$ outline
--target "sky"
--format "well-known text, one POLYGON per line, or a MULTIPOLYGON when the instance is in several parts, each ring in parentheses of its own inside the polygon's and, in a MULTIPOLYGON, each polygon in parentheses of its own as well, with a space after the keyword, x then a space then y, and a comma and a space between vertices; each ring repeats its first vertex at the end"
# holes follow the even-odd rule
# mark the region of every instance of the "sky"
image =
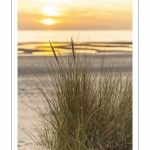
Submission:
POLYGON ((18 30, 132 30, 132 0, 18 0, 18 30))

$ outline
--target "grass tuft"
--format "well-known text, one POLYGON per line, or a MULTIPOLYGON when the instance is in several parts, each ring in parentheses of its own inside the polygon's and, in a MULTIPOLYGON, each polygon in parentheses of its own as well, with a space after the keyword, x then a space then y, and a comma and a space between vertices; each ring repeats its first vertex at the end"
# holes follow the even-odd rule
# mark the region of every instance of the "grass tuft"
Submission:
POLYGON ((39 136, 38 138, 31 135, 37 146, 41 146, 42 149, 61 150, 132 150, 132 79, 131 75, 123 76, 122 73, 115 73, 113 70, 113 66, 110 66, 109 71, 106 71, 104 65, 104 58, 97 73, 93 71, 92 57, 91 59, 85 54, 81 55, 75 54, 74 44, 72 38, 71 41, 73 58, 68 55, 67 59, 61 56, 57 56, 51 42, 50 45, 55 57, 55 60, 51 58, 47 59, 47 65, 49 72, 49 78, 44 86, 36 85, 43 97, 42 101, 44 109, 36 103, 38 110, 36 110, 39 116, 41 126, 35 128, 39 136))

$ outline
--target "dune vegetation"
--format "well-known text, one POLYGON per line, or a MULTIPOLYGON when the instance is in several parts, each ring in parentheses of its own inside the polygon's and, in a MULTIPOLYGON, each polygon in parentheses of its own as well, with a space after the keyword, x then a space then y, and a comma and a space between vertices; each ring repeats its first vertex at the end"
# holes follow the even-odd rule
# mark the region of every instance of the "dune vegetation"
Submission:
POLYGON ((132 78, 131 74, 123 76, 122 72, 117 72, 113 71, 113 65, 109 65, 109 70, 104 67, 105 56, 99 63, 99 70, 95 72, 93 69, 93 62, 94 56, 90 56, 85 53, 80 55, 76 53, 73 41, 71 39, 72 52, 64 60, 63 56, 56 54, 51 42, 50 45, 54 55, 53 60, 52 57, 46 58, 46 63, 49 73, 49 77, 45 80, 48 82, 44 82, 38 77, 41 82, 41 85, 36 84, 36 80, 34 80, 34 84, 41 91, 41 99, 44 109, 36 100, 35 104, 37 109, 32 108, 39 114, 39 126, 36 126, 36 131, 39 136, 35 136, 31 133, 28 133, 31 137, 37 146, 41 146, 41 149, 62 150, 132 150, 132 78))

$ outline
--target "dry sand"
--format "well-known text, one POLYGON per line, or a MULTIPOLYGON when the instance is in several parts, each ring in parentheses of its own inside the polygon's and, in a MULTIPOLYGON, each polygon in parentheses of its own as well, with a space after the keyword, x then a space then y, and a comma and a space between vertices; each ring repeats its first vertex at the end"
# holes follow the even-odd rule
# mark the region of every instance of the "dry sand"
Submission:
MULTIPOLYGON (((30 149, 31 145, 32 145, 32 141, 30 138, 23 130, 27 130, 31 132, 32 134, 36 135, 36 133, 34 130, 35 126, 31 123, 36 123, 34 124, 38 125, 36 121, 38 118, 37 114, 34 111, 24 104, 25 103, 30 106, 35 104, 34 103, 34 99, 38 100, 37 101, 41 99, 41 97, 40 93, 34 85, 28 79, 29 76, 36 78, 35 75, 39 73, 42 73, 42 75, 48 76, 48 72, 46 68, 44 56, 19 56, 18 59, 18 149, 24 149, 22 148, 30 149), (35 74, 34 76, 32 72, 36 73, 35 74)), ((105 67, 107 68, 109 64, 112 60, 116 60, 120 63, 116 63, 114 67, 114 71, 120 71, 125 73, 132 72, 132 53, 130 52, 119 52, 115 53, 105 53, 105 67)), ((94 70, 97 71, 98 69, 98 63, 101 58, 101 54, 99 53, 93 60, 94 66, 94 70)), ((44 76, 42 80, 45 80, 44 76)))

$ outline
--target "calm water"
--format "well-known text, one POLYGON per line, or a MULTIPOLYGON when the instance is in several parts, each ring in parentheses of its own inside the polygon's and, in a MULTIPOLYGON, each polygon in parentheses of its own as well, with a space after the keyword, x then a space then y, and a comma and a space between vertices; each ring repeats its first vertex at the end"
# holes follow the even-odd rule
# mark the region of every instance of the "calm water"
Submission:
POLYGON ((50 40, 50 41, 54 42, 69 42, 72 36, 75 42, 77 39, 81 42, 88 42, 86 41, 93 42, 132 42, 132 30, 102 30, 104 31, 98 30, 85 30, 81 31, 75 30, 58 30, 54 31, 45 30, 47 31, 39 30, 32 31, 26 30, 20 30, 22 31, 18 31, 18 43, 23 42, 46 42, 50 40))
POLYGON ((43 51, 46 54, 50 54, 51 52, 49 44, 49 41, 51 41, 57 52, 58 49, 60 53, 67 53, 70 51, 71 47, 70 42, 72 37, 74 41, 76 48, 80 47, 80 51, 81 53, 85 51, 97 53, 97 52, 106 51, 132 51, 132 30, 85 30, 81 31, 75 30, 52 30, 54 31, 46 30, 30 30, 19 30, 18 33, 18 55, 22 56, 29 55, 43 55, 43 51))

